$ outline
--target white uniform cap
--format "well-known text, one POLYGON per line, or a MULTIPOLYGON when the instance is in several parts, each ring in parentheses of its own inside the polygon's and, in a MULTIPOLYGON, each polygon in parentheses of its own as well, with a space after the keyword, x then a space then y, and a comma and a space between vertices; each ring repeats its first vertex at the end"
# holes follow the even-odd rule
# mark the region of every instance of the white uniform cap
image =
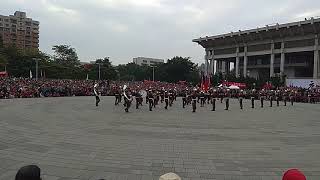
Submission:
POLYGON ((161 180, 181 180, 181 179, 177 174, 173 173, 168 173, 163 175, 158 179, 161 180))

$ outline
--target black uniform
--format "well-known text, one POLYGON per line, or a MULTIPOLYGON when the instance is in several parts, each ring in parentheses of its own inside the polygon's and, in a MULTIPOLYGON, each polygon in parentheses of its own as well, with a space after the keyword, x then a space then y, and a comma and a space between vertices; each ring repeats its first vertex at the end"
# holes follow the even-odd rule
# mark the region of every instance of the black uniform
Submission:
POLYGON ((154 97, 152 92, 150 91, 149 91, 147 96, 149 107, 149 111, 152 111, 152 107, 154 106, 154 97))
POLYGON ((292 107, 294 103, 294 101, 295 93, 293 92, 292 92, 288 95, 290 96, 290 100, 292 107))
POLYGON ((216 103, 217 93, 216 92, 212 92, 211 97, 212 111, 215 111, 216 107, 216 103))
POLYGON ((140 104, 142 107, 142 103, 143 99, 142 96, 139 92, 135 92, 134 95, 135 95, 136 103, 136 109, 139 109, 140 104))
POLYGON ((240 92, 238 95, 240 107, 240 109, 243 109, 243 100, 244 96, 243 92, 240 92))
POLYGON ((191 96, 192 100, 192 104, 193 112, 196 112, 197 96, 197 93, 195 92, 193 92, 191 96))
POLYGON ((185 108, 185 106, 187 103, 187 92, 185 92, 187 91, 183 92, 182 98, 183 104, 183 108, 185 108))
POLYGON ((261 108, 265 107, 264 106, 265 93, 266 92, 262 91, 260 92, 260 96, 261 108))
POLYGON ((116 89, 115 96, 115 105, 118 105, 121 101, 121 93, 119 89, 117 91, 116 89))
POLYGON ((200 97, 200 103, 201 107, 204 107, 205 101, 205 93, 202 91, 201 90, 200 97))
POLYGON ((168 109, 169 101, 169 93, 167 92, 164 93, 165 109, 168 109))
POLYGON ((284 105, 285 107, 287 103, 287 92, 285 92, 287 91, 283 92, 282 97, 283 97, 284 105))
POLYGON ((231 93, 227 92, 225 94, 225 99, 226 105, 225 103, 226 107, 225 105, 225 110, 229 110, 229 102, 230 94, 231 93))
POLYGON ((173 91, 169 91, 169 106, 171 107, 173 104, 173 102, 175 98, 174 92, 173 91))
POLYGON ((255 91, 251 91, 250 97, 251 99, 251 107, 254 108, 255 102, 254 104, 255 96, 255 91))
POLYGON ((132 100, 132 96, 130 90, 128 90, 124 92, 124 100, 125 112, 129 112, 129 109, 131 105, 133 98, 132 100))
POLYGON ((96 104, 97 107, 99 104, 100 100, 98 92, 98 88, 97 90, 98 86, 96 84, 94 87, 94 93, 96 101, 95 105, 96 104))
POLYGON ((280 94, 277 90, 275 97, 276 95, 276 100, 277 106, 279 106, 280 94))

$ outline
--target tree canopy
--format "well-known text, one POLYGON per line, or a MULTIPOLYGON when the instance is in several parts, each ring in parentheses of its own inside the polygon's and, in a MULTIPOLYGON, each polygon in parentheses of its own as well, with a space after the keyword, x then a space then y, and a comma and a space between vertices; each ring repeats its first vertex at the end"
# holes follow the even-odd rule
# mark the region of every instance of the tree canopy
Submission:
POLYGON ((76 50, 68 45, 54 45, 52 49, 54 52, 53 59, 56 63, 64 65, 75 66, 73 65, 78 65, 80 62, 77 55, 76 50))

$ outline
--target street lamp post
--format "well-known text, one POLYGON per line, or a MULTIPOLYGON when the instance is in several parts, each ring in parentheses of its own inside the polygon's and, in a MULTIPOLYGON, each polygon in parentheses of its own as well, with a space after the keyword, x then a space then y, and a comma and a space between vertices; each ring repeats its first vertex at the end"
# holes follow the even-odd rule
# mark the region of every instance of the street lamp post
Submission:
POLYGON ((153 67, 153 83, 155 79, 154 78, 155 77, 154 74, 154 65, 153 67))

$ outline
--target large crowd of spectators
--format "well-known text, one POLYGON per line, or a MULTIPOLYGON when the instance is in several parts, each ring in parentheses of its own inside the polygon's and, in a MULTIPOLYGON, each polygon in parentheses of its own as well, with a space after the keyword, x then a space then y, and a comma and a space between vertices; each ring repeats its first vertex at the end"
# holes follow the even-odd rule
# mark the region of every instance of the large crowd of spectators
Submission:
MULTIPOLYGON (((34 165, 29 165, 21 168, 20 168, 15 177, 15 180, 42 180, 41 175, 41 170, 38 166, 34 165)), ((282 177, 282 180, 306 180, 306 176, 300 171, 297 169, 290 169, 284 173, 282 177)), ((174 173, 168 173, 161 176, 160 176, 159 180, 182 180, 182 178, 178 175, 174 173)), ((106 180, 104 179, 98 179, 101 180, 106 180)))
MULTIPOLYGON (((40 79, 38 80, 26 78, 0 78, 0 99, 19 98, 53 97, 74 96, 93 96, 93 89, 94 85, 97 81, 91 80, 68 80, 46 79, 40 79)), ((122 89, 124 85, 129 86, 131 90, 137 92, 141 90, 153 89, 154 90, 174 90, 180 96, 187 88, 190 94, 194 87, 190 86, 187 82, 171 83, 164 82, 142 81, 122 82, 124 81, 99 81, 99 91, 102 96, 112 96, 117 93, 119 89, 122 89)), ((295 102, 311 102, 310 99, 312 99, 316 102, 320 101, 320 87, 308 88, 310 89, 295 87, 281 87, 283 88, 271 89, 267 89, 265 90, 267 94, 279 92, 282 93, 286 92, 289 93, 294 92, 294 98, 295 102)), ((251 89, 244 90, 245 97, 249 99, 252 94, 251 89)), ((237 97, 237 91, 231 91, 231 97, 237 97)), ((222 92, 226 89, 222 88, 217 88, 217 92, 222 92)), ((256 99, 259 99, 259 91, 255 91, 256 99)))
MULTIPOLYGON (((77 96, 89 96, 93 95, 93 87, 96 82, 92 80, 64 80, 42 79, 37 80, 33 79, 23 78, 0 78, 0 99, 15 98, 24 98, 47 97, 77 96)), ((144 81, 130 82, 108 81, 99 81, 99 92, 104 96, 109 95, 113 95, 117 90, 125 85, 130 86, 131 89, 138 91, 143 89, 154 88, 176 89, 178 91, 182 91, 187 87, 186 83, 172 83, 160 82, 144 81)))

